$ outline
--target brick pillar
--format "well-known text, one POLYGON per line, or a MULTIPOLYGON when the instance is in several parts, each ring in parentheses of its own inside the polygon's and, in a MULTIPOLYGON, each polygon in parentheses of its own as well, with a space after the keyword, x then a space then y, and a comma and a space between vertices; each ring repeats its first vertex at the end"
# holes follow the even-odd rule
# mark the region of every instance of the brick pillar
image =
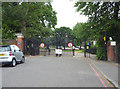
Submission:
POLYGON ((17 45, 22 51, 23 49, 23 40, 24 36, 21 34, 16 34, 17 36, 17 45))
POLYGON ((108 42, 107 47, 107 51, 108 61, 115 61, 116 59, 116 45, 111 45, 111 42, 108 42))

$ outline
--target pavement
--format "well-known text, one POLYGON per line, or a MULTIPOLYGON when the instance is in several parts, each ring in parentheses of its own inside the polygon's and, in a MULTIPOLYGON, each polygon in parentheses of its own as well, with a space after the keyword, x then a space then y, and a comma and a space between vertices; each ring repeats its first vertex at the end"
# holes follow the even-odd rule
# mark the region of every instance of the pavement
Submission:
MULTIPOLYGON (((120 89, 120 81, 119 74, 120 68, 120 64, 113 62, 107 61, 97 60, 97 59, 96 55, 90 54, 91 55, 87 54, 86 60, 90 62, 95 69, 99 72, 104 79, 106 79, 106 81, 108 81, 112 86, 117 87, 120 89)), ((77 56, 81 56, 78 52, 76 55, 77 56)), ((83 54, 82 55, 83 57, 83 54)))

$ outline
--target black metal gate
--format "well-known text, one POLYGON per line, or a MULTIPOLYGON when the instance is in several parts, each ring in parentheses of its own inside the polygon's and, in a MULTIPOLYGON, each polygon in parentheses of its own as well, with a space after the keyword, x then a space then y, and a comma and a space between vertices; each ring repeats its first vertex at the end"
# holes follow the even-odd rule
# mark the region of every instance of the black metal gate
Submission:
POLYGON ((63 39, 60 39, 63 37, 60 37, 60 36, 57 32, 55 36, 51 36, 51 35, 47 37, 43 38, 41 38, 41 42, 39 43, 44 43, 45 45, 45 47, 44 48, 40 48, 40 55, 44 55, 45 56, 50 55, 55 56, 56 55, 55 52, 56 49, 62 49, 62 56, 73 56, 74 55, 73 52, 74 51, 73 48, 69 48, 68 45, 69 42, 72 42, 73 44, 73 39, 65 37, 67 38, 63 39))
POLYGON ((46 37, 37 38, 33 37, 29 38, 24 38, 23 42, 24 40, 24 50, 23 50, 25 55, 40 55, 45 56, 50 55, 55 56, 55 49, 62 49, 62 56, 73 56, 73 49, 72 48, 68 48, 68 43, 71 41, 66 41, 71 39, 66 38, 68 39, 64 40, 66 39, 58 39, 60 38, 59 35, 55 35, 57 36, 54 36, 50 37, 52 36, 46 37), (43 48, 40 47, 40 44, 43 43, 45 44, 45 47, 43 48))
POLYGON ((23 50, 25 55, 39 55, 39 54, 40 50, 39 52, 40 47, 39 46, 40 42, 39 39, 35 38, 36 37, 32 37, 30 38, 25 38, 23 39, 24 45, 24 50, 23 50))

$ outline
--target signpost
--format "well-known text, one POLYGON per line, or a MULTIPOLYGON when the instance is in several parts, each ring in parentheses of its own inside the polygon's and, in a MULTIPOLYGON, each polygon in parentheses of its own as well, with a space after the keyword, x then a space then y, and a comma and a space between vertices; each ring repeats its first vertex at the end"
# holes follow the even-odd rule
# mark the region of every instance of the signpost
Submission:
POLYGON ((116 42, 115 41, 111 41, 111 46, 116 46, 116 42))
POLYGON ((87 42, 86 48, 88 52, 90 58, 90 42, 87 42))
POLYGON ((89 42, 87 42, 88 47, 89 46, 89 42))
POLYGON ((68 47, 72 48, 73 46, 73 45, 70 41, 68 44, 68 47))
POLYGON ((89 46, 87 46, 87 51, 89 48, 89 46))
POLYGON ((75 52, 75 47, 73 46, 73 43, 69 42, 68 45, 69 48, 72 48, 72 51, 73 51, 73 56, 75 56, 75 53, 74 52, 75 52), (73 47, 73 48, 72 48, 73 47))
POLYGON ((45 46, 44 42, 43 44, 42 42, 40 45, 41 48, 44 48, 45 46))

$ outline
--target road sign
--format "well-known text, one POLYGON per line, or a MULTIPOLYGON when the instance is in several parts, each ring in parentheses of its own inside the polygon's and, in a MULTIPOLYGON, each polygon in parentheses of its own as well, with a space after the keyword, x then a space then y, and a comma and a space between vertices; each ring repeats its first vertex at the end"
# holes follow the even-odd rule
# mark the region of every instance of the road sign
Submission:
POLYGON ((21 42, 18 42, 18 45, 21 45, 21 42))
POLYGON ((74 46, 73 45, 70 41, 68 44, 68 48, 69 46, 70 48, 74 46))
POLYGON ((87 49, 89 49, 89 46, 87 46, 87 49))
POLYGON ((111 41, 111 46, 116 46, 116 42, 115 41, 111 41))
POLYGON ((43 44, 42 42, 40 45, 41 48, 44 48, 45 46, 44 42, 43 44))
POLYGON ((89 42, 87 42, 87 45, 89 45, 89 42))
POLYGON ((106 37, 104 37, 104 41, 106 41, 106 37))

